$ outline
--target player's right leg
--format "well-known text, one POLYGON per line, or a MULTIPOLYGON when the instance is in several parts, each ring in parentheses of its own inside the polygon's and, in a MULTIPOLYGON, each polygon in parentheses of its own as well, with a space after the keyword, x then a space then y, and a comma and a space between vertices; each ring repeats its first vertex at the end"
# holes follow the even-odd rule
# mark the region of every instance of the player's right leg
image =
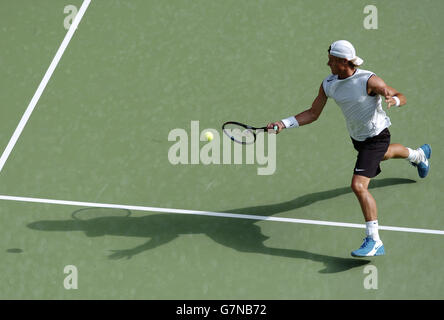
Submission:
POLYGON ((368 190, 369 183, 371 178, 370 177, 354 174, 353 177, 351 187, 358 199, 366 222, 366 236, 363 243, 360 248, 351 252, 351 255, 355 257, 379 256, 385 254, 384 246, 379 236, 378 227, 378 219, 376 203, 373 197, 368 190))
POLYGON ((431 148, 429 144, 425 144, 418 148, 414 150, 406 147, 400 144, 390 144, 388 150, 384 156, 383 160, 398 158, 407 159, 413 166, 417 167, 418 173, 421 178, 425 178, 429 172, 430 166, 431 148))

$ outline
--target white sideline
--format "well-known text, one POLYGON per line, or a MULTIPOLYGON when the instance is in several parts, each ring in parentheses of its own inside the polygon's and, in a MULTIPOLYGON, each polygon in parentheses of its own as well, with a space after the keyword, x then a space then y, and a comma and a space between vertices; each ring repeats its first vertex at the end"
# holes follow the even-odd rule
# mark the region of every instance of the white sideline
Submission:
MULTIPOLYGON (((75 206, 104 208, 121 209, 139 211, 172 213, 181 214, 202 215, 209 216, 233 218, 258 220, 306 224, 332 226, 342 227, 361 228, 365 229, 365 224, 359 224, 336 222, 315 220, 299 219, 253 215, 215 212, 165 208, 127 205, 112 204, 88 202, 72 201, 49 199, 36 198, 0 195, 0 200, 18 201, 21 202, 38 203, 64 205, 75 206)), ((414 233, 433 234, 444 235, 444 230, 439 230, 384 226, 379 226, 379 230, 397 231, 414 233)))
POLYGON ((13 134, 11 138, 0 159, 0 172, 1 172, 7 160, 22 132, 35 107, 52 75, 70 41, 82 18, 91 1, 92 0, 84 0, 84 1, 75 18, 51 63, 27 108, 13 134))

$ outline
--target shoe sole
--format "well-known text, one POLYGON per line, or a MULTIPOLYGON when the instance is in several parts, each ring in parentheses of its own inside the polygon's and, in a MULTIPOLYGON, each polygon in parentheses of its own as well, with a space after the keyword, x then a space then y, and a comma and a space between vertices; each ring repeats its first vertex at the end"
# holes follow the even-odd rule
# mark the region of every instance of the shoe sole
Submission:
POLYGON ((424 152, 428 160, 429 159, 431 158, 432 150, 431 146, 429 144, 425 144, 420 147, 424 152), (427 152, 428 150, 428 154, 427 156, 426 150, 423 149, 423 147, 428 149, 427 152))
MULTIPOLYGON (((429 159, 431 158, 432 150, 431 146, 429 144, 425 144, 420 147, 423 151, 427 159, 429 159)), ((427 170, 424 176, 421 176, 420 171, 420 170, 419 166, 415 165, 416 166, 418 170, 418 176, 419 174, 420 178, 424 178, 428 175, 430 168, 430 162, 429 160, 427 170)))
POLYGON ((385 251, 383 245, 382 247, 378 248, 374 255, 357 255, 352 252, 351 251, 351 255, 352 257, 361 258, 369 257, 380 256, 385 255, 385 251))

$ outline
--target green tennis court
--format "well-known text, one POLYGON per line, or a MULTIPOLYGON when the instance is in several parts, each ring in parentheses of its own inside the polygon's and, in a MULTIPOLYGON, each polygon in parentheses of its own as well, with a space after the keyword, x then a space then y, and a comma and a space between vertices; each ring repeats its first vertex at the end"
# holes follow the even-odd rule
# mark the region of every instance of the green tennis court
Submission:
MULTIPOLYGON (((0 173, 0 299, 440 299, 444 299, 443 259, 444 239, 443 191, 444 152, 441 92, 444 1, 372 1, 377 10, 377 30, 364 27, 366 1, 235 0, 148 0, 92 0, 9 154, 0 173), (258 175, 259 164, 171 164, 168 155, 174 142, 167 139, 171 131, 179 128, 190 134, 193 121, 199 121, 199 133, 208 127, 219 131, 224 121, 235 120, 260 126, 305 110, 312 102, 323 79, 331 72, 326 64, 328 45, 339 38, 351 41, 365 62, 363 68, 374 72, 407 96, 408 105, 390 110, 392 141, 416 148, 426 142, 433 147, 429 177, 420 180, 416 170, 402 159, 382 163, 382 173, 371 182, 371 191, 377 202, 380 225, 396 229, 379 231, 386 249, 386 256, 358 259, 349 256, 365 237, 362 211, 350 187, 356 155, 339 108, 330 98, 320 119, 311 125, 281 133, 276 138, 276 161, 274 174, 258 175), (66 266, 75 266, 78 288, 68 288, 66 266)), ((5 0, 0 2, 1 66, 0 151, 4 153, 66 34, 65 24, 73 7, 80 11, 83 0, 5 0)))

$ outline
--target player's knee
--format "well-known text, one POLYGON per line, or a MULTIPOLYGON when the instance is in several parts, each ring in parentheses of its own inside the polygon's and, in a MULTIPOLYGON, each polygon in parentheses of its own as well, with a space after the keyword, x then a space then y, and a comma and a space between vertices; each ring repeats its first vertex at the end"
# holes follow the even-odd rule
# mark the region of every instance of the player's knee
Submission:
POLYGON ((367 192, 367 188, 365 184, 362 182, 358 180, 353 180, 351 184, 351 188, 355 194, 359 195, 365 192, 367 192))

